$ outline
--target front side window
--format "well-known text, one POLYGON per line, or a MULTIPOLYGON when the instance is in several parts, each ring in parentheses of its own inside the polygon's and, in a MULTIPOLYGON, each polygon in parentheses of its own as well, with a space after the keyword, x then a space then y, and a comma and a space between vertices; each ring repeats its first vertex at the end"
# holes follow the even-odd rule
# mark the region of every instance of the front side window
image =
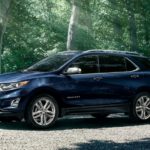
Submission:
POLYGON ((76 67, 81 69, 81 74, 94 73, 98 73, 99 72, 98 69, 98 56, 94 56, 96 55, 92 56, 84 56, 80 58, 74 62, 73 63, 73 64, 68 67, 71 68, 76 67))

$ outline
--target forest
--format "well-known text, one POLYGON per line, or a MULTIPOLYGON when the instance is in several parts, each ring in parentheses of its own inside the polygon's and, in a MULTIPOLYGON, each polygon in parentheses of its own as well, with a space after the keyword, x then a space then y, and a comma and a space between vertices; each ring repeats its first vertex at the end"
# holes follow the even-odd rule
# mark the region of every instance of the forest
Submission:
POLYGON ((82 51, 91 49, 95 49, 136 51, 150 57, 150 0, 0 0, 0 73, 20 70, 26 68, 36 62, 58 51, 71 50, 77 50, 82 51))

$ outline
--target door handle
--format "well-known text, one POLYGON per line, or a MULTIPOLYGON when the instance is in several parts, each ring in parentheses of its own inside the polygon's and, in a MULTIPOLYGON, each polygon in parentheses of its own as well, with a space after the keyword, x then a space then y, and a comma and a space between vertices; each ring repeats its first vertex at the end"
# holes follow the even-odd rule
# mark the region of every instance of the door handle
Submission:
POLYGON ((129 77, 134 78, 139 78, 139 75, 132 75, 129 77))
POLYGON ((102 80, 104 78, 102 77, 94 77, 93 80, 98 81, 102 80))

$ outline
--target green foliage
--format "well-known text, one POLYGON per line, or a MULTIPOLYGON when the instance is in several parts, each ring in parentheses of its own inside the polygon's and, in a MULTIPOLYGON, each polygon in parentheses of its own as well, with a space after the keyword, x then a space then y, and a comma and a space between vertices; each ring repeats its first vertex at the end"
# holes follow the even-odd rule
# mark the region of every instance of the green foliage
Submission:
MULTIPOLYGON (((67 40, 68 26, 71 14, 72 9, 72 5, 71 1, 67 0, 23 0, 13 0, 11 6, 8 24, 7 25, 7 29, 4 36, 3 48, 2 61, 2 66, 3 72, 14 71, 18 70, 23 69, 40 60, 48 55, 51 55, 53 52, 65 50, 67 40)), ((97 49, 131 50, 132 50, 133 39, 137 40, 138 44, 138 51, 147 55, 150 55, 150 30, 149 26, 150 22, 150 1, 142 0, 134 1, 136 0, 81 0, 77 2, 80 10, 78 25, 77 25, 75 37, 75 43, 78 50, 97 49), (131 37, 131 14, 135 21, 136 26, 132 26, 132 29, 135 29, 137 37, 131 37), (132 7, 129 13, 129 7, 125 4, 130 4, 132 7)))
MULTIPOLYGON (((23 69, 40 60, 47 55, 48 52, 52 50, 56 51, 59 50, 64 50, 66 46, 65 46, 67 34, 67 24, 68 26, 67 18, 62 18, 59 11, 57 13, 57 8, 55 3, 50 3, 53 1, 42 1, 42 3, 49 3, 47 4, 52 5, 53 10, 49 11, 49 6, 45 5, 45 9, 43 4, 42 6, 40 2, 40 0, 32 0, 30 1, 26 0, 22 2, 21 0, 14 0, 12 3, 12 8, 10 13, 10 17, 7 28, 4 38, 4 43, 2 59, 3 64, 2 65, 3 72, 13 71, 23 69), (37 6, 35 5, 38 4, 37 6)), ((64 14, 64 16, 68 16, 66 15, 64 14)), ((64 5, 64 3, 61 4, 64 5)))

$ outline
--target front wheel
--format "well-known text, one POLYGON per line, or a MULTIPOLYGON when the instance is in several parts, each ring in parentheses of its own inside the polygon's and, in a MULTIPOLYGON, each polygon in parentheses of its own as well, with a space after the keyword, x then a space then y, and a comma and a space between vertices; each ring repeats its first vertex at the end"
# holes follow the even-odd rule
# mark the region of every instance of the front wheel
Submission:
POLYGON ((146 121, 150 119, 150 94, 146 92, 145 93, 141 93, 137 95, 133 102, 132 108, 131 113, 132 111, 131 115, 135 120, 140 121, 146 121))
POLYGON ((28 109, 26 113, 26 120, 29 125, 33 127, 41 129, 45 129, 48 128, 54 124, 58 117, 59 109, 58 110, 58 105, 56 101, 52 96, 46 95, 42 95, 37 97, 28 105, 30 106, 26 109, 28 109))

